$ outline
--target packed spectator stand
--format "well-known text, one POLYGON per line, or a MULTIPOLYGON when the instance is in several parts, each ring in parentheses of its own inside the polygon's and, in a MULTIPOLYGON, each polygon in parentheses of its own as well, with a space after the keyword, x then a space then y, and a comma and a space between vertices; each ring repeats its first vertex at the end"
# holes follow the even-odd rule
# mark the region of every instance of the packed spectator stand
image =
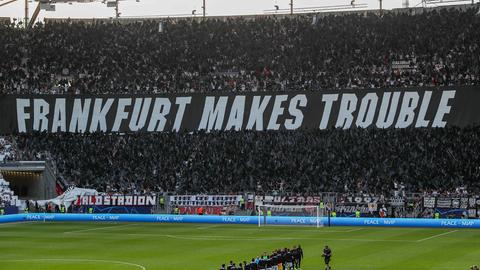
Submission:
POLYGON ((16 152, 11 142, 7 139, 3 137, 0 137, 0 162, 5 162, 9 160, 14 160, 15 158, 16 152))
POLYGON ((359 192, 389 195, 395 184, 402 182, 408 192, 428 192, 432 190, 453 190, 462 185, 472 192, 480 191, 480 156, 480 128, 446 128, 442 129, 415 129, 397 130, 363 129, 312 131, 232 132, 188 133, 140 133, 115 136, 104 134, 41 134, 21 135, 17 136, 17 146, 22 160, 43 159, 46 152, 51 154, 62 177, 83 187, 90 187, 105 191, 109 185, 119 190, 129 190, 132 186, 159 191, 173 191, 183 194, 190 192, 210 194, 251 191, 261 193, 279 189, 306 194, 317 192, 359 192))
POLYGON ((0 26, 0 93, 140 93, 240 91, 312 90, 354 88, 376 88, 416 86, 475 85, 480 84, 480 18, 477 7, 465 11, 457 9, 439 9, 417 14, 386 12, 381 16, 375 13, 320 17, 314 20, 312 16, 300 15, 283 18, 268 16, 251 19, 235 18, 198 20, 186 19, 164 20, 161 33, 158 21, 145 20, 128 23, 97 21, 92 22, 68 21, 39 24, 27 31, 5 24, 0 26))
MULTIPOLYGON (((312 16, 274 17, 259 17, 254 20, 237 18, 198 20, 165 20, 163 30, 159 31, 158 20, 124 23, 99 21, 90 23, 69 21, 38 24, 32 29, 26 30, 5 24, 0 26, 0 94, 36 94, 69 93, 75 94, 276 91, 320 91, 326 89, 385 88, 419 86, 480 85, 480 18, 477 7, 465 10, 441 9, 418 14, 396 13, 318 17, 315 21, 312 16)), ((100 134, 22 134, 11 136, 17 148, 15 158, 21 160, 53 159, 62 178, 83 187, 130 192, 136 189, 217 194, 250 191, 262 193, 281 188, 293 192, 308 194, 322 191, 388 193, 394 184, 401 182, 409 191, 454 190, 461 185, 471 192, 480 191, 480 139, 480 127, 462 128, 449 127, 444 129, 393 129, 312 130, 275 132, 145 133, 116 135, 100 134)))

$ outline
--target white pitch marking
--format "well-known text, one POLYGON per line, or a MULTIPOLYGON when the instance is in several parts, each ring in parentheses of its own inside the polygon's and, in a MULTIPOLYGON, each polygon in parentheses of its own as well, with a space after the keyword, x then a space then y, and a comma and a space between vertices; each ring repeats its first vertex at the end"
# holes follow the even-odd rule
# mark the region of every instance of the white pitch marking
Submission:
POLYGON ((35 222, 37 221, 20 221, 18 222, 14 222, 0 223, 0 226, 4 226, 9 225, 15 226, 21 224, 37 223, 35 222))
POLYGON ((200 240, 223 241, 230 241, 234 240, 241 241, 252 241, 250 240, 256 241, 277 240, 281 241, 282 240, 317 240, 340 241, 350 241, 373 242, 397 242, 414 243, 417 241, 403 240, 398 240, 376 239, 358 239, 350 238, 346 239, 342 238, 337 239, 335 238, 302 238, 292 237, 288 238, 282 237, 252 237, 234 238, 230 236, 188 236, 166 235, 142 234, 124 234, 131 236, 151 236, 164 237, 176 239, 189 240, 200 240))
POLYGON ((343 232, 349 233, 350 232, 354 232, 359 231, 364 229, 362 228, 355 228, 357 229, 353 229, 345 231, 343 232))
POLYGON ((2 260, 2 262, 34 262, 49 261, 70 262, 94 262, 105 263, 118 264, 132 266, 143 270, 147 270, 144 266, 137 264, 128 262, 111 260, 107 260, 87 259, 14 259, 8 260, 2 260))
POLYGON ((432 239, 446 235, 459 231, 457 230, 451 230, 453 231, 449 231, 444 233, 438 234, 425 238, 415 241, 417 242, 421 242, 432 239))
MULTIPOLYGON (((318 228, 316 229, 279 229, 278 232, 304 232, 325 233, 346 233, 358 231, 365 229, 363 228, 358 228, 347 230, 323 230, 322 228, 318 228)), ((260 231, 264 231, 269 229, 259 228, 258 227, 252 228, 237 228, 233 227, 235 228, 228 228, 231 230, 260 231)), ((197 229, 206 229, 216 227, 223 226, 226 224, 220 225, 221 224, 217 225, 205 226, 197 227, 197 229)), ((279 226, 280 225, 275 225, 275 227, 279 226)), ((292 226, 287 226, 290 227, 292 226)))
POLYGON ((202 230, 213 228, 222 226, 219 224, 215 224, 217 225, 211 225, 201 226, 197 227, 197 229, 202 230))
POLYGON ((111 226, 96 228, 85 229, 81 230, 71 231, 64 232, 64 234, 80 233, 84 232, 100 230, 112 228, 116 228, 132 226, 136 225, 138 224, 127 224, 125 225, 111 226))
MULTIPOLYGON (((287 240, 316 240, 339 241, 349 241, 372 242, 395 242, 412 243, 416 243, 419 241, 411 240, 406 240, 384 239, 367 239, 345 238, 332 238, 302 237, 250 237, 234 238, 231 236, 224 236, 220 235, 216 236, 209 236, 187 235, 177 236, 179 235, 163 234, 157 234, 135 233, 114 233, 108 231, 100 233, 103 235, 116 235, 138 237, 164 237, 176 239, 191 240, 195 240, 228 241, 250 241, 287 240)), ((83 235, 99 235, 99 232, 91 232, 77 233, 83 235)))

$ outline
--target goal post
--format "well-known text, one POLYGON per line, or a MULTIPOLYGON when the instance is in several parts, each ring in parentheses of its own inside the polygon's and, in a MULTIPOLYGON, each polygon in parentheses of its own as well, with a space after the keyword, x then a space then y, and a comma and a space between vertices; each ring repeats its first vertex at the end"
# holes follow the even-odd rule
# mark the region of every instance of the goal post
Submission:
POLYGON ((268 222, 270 216, 276 217, 309 218, 308 221, 309 221, 306 225, 311 225, 317 227, 323 227, 322 217, 324 216, 324 209, 322 209, 318 206, 312 205, 257 205, 258 227, 270 225, 274 225, 268 222))

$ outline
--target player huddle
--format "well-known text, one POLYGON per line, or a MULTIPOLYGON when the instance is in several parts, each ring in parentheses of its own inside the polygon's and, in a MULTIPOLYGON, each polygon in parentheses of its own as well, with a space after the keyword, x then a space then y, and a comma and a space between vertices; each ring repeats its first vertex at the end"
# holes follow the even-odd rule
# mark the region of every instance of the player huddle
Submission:
POLYGON ((237 265, 231 261, 229 265, 223 264, 220 270, 287 270, 300 269, 301 263, 303 256, 303 251, 300 245, 299 246, 295 246, 291 249, 287 248, 281 249, 276 250, 270 254, 265 253, 262 255, 254 258, 249 262, 244 261, 244 262, 237 265))

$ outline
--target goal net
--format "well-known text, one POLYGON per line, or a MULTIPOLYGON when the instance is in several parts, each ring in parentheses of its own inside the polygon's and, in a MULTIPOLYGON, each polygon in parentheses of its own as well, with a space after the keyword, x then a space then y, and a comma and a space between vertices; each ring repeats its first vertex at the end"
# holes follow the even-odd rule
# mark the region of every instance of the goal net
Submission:
POLYGON ((318 227, 323 227, 323 223, 321 218, 324 216, 324 209, 318 206, 300 205, 261 205, 257 206, 258 222, 258 227, 264 226, 278 224, 278 222, 273 222, 273 220, 283 217, 302 218, 307 218, 305 219, 295 219, 301 221, 306 221, 302 224, 318 227))

